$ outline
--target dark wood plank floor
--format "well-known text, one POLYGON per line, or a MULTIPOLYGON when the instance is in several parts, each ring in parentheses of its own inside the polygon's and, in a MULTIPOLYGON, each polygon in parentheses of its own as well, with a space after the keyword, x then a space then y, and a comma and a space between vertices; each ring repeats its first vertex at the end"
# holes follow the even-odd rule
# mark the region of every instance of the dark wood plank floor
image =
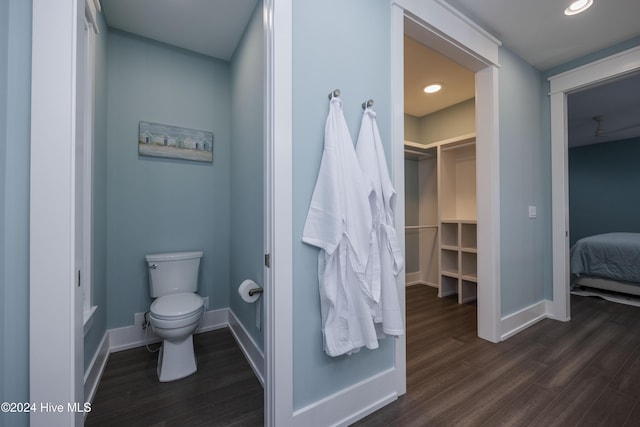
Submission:
MULTIPOLYGON (((476 307, 472 304, 459 305, 453 298, 438 299, 435 289, 422 286, 407 287, 407 394, 356 424, 364 426, 640 426, 640 308, 612 303, 596 298, 571 296, 572 321, 566 323, 544 320, 504 342, 495 344, 476 338, 476 307)), ((172 383, 158 383, 155 372, 157 355, 140 348, 117 353, 111 355, 86 422, 87 426, 121 425, 132 426, 259 426, 263 424, 263 391, 227 328, 194 336, 199 370, 197 374, 172 383)))
POLYGON ((86 421, 85 426, 257 426, 263 425, 263 389, 228 329, 222 329, 193 336, 199 372, 184 379, 167 383, 159 383, 156 376, 157 353, 150 353, 143 347, 111 354, 86 421))
POLYGON ((640 426, 640 308, 612 303, 595 297, 571 296, 572 321, 565 323, 545 319, 502 343, 493 344, 476 337, 476 307, 472 304, 458 305, 452 298, 438 299, 435 289, 421 286, 407 288, 407 394, 361 421, 358 426, 628 426, 640 426))

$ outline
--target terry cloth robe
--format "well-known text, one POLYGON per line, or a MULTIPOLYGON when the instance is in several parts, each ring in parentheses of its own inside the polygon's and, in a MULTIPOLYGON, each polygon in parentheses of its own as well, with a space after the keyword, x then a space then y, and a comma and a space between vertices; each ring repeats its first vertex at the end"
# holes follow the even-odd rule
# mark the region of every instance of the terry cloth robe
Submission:
POLYGON ((374 197, 370 197, 372 213, 373 229, 377 239, 377 244, 373 244, 367 269, 367 280, 372 283, 379 279, 375 276, 379 274, 380 286, 380 300, 370 299, 369 303, 371 307, 375 323, 382 325, 382 330, 385 334, 397 336, 404 334, 404 327, 397 289, 397 277, 403 267, 404 262, 394 226, 394 216, 396 193, 389 175, 386 159, 376 119, 376 114, 370 107, 363 112, 356 148, 357 157, 363 173, 373 186, 374 197))
POLYGON ((335 97, 330 100, 329 114, 326 120, 324 146, 319 173, 303 231, 303 241, 321 249, 318 260, 318 271, 324 350, 330 356, 349 354, 364 346, 373 349, 378 347, 376 331, 367 300, 362 293, 362 287, 366 285, 365 280, 366 264, 369 256, 372 233, 372 219, 368 197, 372 189, 362 175, 353 144, 342 110, 342 99, 335 97))

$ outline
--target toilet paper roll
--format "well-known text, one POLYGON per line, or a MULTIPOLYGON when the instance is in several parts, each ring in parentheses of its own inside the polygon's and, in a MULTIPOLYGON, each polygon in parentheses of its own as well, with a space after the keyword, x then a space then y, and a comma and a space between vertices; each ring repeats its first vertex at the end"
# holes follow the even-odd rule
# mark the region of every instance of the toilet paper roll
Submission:
POLYGON ((254 293, 253 295, 249 295, 250 290, 253 289, 259 288, 261 287, 252 280, 248 279, 242 282, 238 288, 238 292, 241 297, 244 301, 248 303, 252 303, 256 301, 260 297, 261 293, 254 293))

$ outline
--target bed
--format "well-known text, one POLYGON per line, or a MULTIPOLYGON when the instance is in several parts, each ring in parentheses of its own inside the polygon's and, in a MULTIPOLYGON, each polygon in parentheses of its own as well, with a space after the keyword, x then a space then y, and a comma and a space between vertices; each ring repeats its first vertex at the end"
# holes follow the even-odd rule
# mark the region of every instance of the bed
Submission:
POLYGON ((579 286, 636 295, 640 296, 640 233, 625 233, 620 232, 602 234, 586 237, 579 240, 570 248, 571 285, 574 290, 579 286))

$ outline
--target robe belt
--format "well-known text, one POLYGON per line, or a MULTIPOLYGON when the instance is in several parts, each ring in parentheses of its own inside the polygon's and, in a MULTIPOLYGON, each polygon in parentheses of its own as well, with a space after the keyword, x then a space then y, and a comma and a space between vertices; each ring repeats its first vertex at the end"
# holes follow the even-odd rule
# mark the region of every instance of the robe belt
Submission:
POLYGON ((392 225, 386 224, 382 224, 383 227, 387 235, 387 239, 389 243, 389 249, 392 254, 394 262, 393 268, 393 272, 396 277, 403 268, 404 262, 401 249, 399 245, 398 240, 397 234, 395 229, 392 225))

